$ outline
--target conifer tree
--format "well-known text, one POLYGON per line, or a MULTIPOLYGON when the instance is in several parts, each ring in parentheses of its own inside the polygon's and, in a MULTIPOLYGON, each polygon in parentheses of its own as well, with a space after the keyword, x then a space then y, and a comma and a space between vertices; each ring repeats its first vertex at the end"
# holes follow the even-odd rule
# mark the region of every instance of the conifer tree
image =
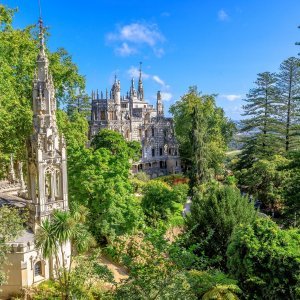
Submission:
POLYGON ((291 57, 281 63, 280 68, 280 72, 277 77, 278 79, 277 84, 280 91, 281 113, 282 131, 285 141, 285 151, 294 150, 300 145, 299 122, 300 94, 300 59, 293 57, 291 57))
POLYGON ((258 78, 255 82, 255 87, 249 91, 245 100, 247 104, 243 106, 244 110, 244 115, 248 118, 242 121, 243 126, 242 131, 247 133, 245 140, 245 145, 244 149, 248 149, 247 144, 253 145, 249 148, 255 149, 256 153, 252 154, 256 157, 262 157, 273 154, 279 149, 280 141, 278 113, 279 113, 279 92, 276 85, 277 79, 274 73, 266 72, 258 74, 258 78))

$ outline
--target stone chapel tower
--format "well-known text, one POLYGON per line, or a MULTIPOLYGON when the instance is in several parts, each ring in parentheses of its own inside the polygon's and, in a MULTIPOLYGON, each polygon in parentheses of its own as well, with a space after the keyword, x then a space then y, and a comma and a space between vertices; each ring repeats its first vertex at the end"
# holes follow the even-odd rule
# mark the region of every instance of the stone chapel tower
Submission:
POLYGON ((49 63, 45 50, 43 30, 43 23, 41 18, 39 22, 40 28, 40 48, 36 63, 37 63, 37 68, 33 84, 33 101, 32 105, 33 113, 33 132, 28 143, 28 198, 30 201, 29 207, 30 213, 30 226, 35 233, 38 225, 56 209, 63 210, 68 210, 67 170, 66 161, 66 146, 64 138, 58 131, 56 120, 56 105, 55 92, 51 74, 49 70, 49 63))

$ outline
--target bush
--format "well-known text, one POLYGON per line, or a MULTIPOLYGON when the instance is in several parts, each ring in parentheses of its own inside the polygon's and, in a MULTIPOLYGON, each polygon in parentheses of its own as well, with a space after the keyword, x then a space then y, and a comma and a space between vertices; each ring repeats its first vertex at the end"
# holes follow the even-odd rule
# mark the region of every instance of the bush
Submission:
POLYGON ((200 256, 206 256, 209 260, 209 265, 226 270, 226 257, 225 255, 231 234, 237 225, 242 224, 250 224, 256 219, 256 212, 253 206, 246 197, 242 196, 237 188, 230 186, 226 186, 213 182, 202 191, 196 193, 192 200, 191 213, 187 217, 186 223, 187 229, 190 233, 190 238, 188 242, 188 246, 194 244, 199 246, 195 252, 200 256))
POLYGON ((227 251, 228 263, 228 267, 231 274, 238 280, 241 287, 251 299, 300 299, 300 231, 295 229, 282 230, 272 221, 268 218, 261 218, 256 220, 254 224, 241 225, 237 228, 232 237, 227 251))

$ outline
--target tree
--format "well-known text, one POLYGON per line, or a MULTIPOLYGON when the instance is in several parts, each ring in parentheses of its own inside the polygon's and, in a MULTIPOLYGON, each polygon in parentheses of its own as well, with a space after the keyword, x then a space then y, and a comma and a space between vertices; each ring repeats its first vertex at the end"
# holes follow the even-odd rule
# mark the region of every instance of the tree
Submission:
POLYGON ((292 229, 288 230, 282 230, 272 221, 268 218, 259 218, 252 224, 238 226, 231 239, 227 252, 229 271, 238 281, 242 289, 250 299, 298 299, 300 296, 300 246, 300 235, 299 230, 292 229))
POLYGON ((175 104, 171 106, 170 111, 174 117, 176 136, 180 146, 180 151, 181 157, 189 172, 190 182, 192 186, 205 182, 219 171, 225 155, 225 151, 233 130, 233 123, 229 122, 224 115, 224 111, 215 105, 215 95, 202 95, 198 92, 196 87, 191 87, 188 93, 183 96, 175 104))
MULTIPOLYGON (((258 77, 255 83, 256 87, 250 90, 245 100, 247 104, 243 106, 245 112, 243 115, 249 118, 242 120, 243 127, 241 132, 247 132, 244 149, 247 151, 247 155, 243 157, 248 160, 249 155, 254 155, 254 159, 268 156, 279 152, 281 143, 279 131, 278 111, 279 109, 279 92, 276 86, 277 81, 275 73, 265 72, 258 74, 258 77), (255 150, 251 153, 250 149, 255 150)), ((247 165, 246 161, 242 164, 247 165)))
POLYGON ((286 225, 288 226, 300 227, 300 151, 295 151, 288 154, 289 164, 285 167, 284 171, 289 175, 285 179, 284 183, 282 187, 282 195, 284 199, 284 210, 283 210, 285 218, 284 220, 286 225))
POLYGON ((143 225, 143 213, 138 200, 133 194, 133 189, 129 179, 130 169, 131 168, 130 159, 136 155, 131 143, 125 141, 121 134, 110 130, 102 130, 94 139, 90 148, 86 148, 83 146, 77 148, 72 153, 72 160, 69 164, 69 169, 70 197, 72 202, 81 204, 89 208, 91 213, 90 224, 90 228, 94 235, 98 241, 105 244, 112 241, 116 236, 131 232, 143 225))
POLYGON ((50 219, 45 219, 42 223, 37 232, 35 238, 35 244, 37 248, 41 250, 43 257, 47 259, 54 259, 55 263, 55 271, 60 285, 61 295, 62 299, 70 299, 70 278, 73 256, 77 253, 83 253, 87 251, 92 244, 93 240, 85 225, 87 210, 82 207, 78 207, 80 211, 76 212, 72 215, 68 212, 62 211, 55 211, 50 219), (69 261, 65 255, 65 248, 68 243, 71 243, 71 253, 69 261))
POLYGON ((246 187, 247 187, 247 192, 252 195, 262 203, 262 207, 274 210, 278 212, 282 211, 284 203, 284 195, 285 183, 288 179, 290 175, 288 170, 286 170, 290 162, 287 158, 279 155, 275 155, 266 159, 261 159, 253 163, 253 165, 248 169, 244 169, 240 172, 236 173, 239 179, 239 183, 246 187))
POLYGON ((10 249, 9 245, 7 243, 12 241, 19 236, 24 228, 23 226, 24 218, 26 219, 26 216, 22 216, 19 211, 19 210, 15 208, 11 208, 7 206, 2 206, 0 209, 0 286, 4 284, 6 279, 6 276, 3 270, 6 262, 6 255, 9 253, 10 249))
POLYGON ((166 225, 170 221, 172 217, 177 216, 181 216, 183 205, 187 198, 187 189, 180 191, 179 187, 172 188, 167 184, 163 182, 159 181, 149 181, 145 186, 143 190, 143 197, 141 203, 142 208, 144 212, 146 219, 146 223, 151 226, 166 225))
POLYGON ((188 231, 191 235, 186 245, 195 245, 195 252, 199 257, 203 256, 208 258, 208 265, 216 267, 226 271, 226 257, 223 255, 226 251, 230 237, 234 229, 240 224, 250 224, 256 219, 256 212, 253 203, 249 202, 248 198, 241 196, 240 192, 237 188, 230 186, 224 186, 213 182, 206 187, 202 192, 198 192, 193 198, 190 215, 187 216, 186 225, 188 231))
POLYGON ((186 268, 190 268, 193 264, 195 259, 193 255, 184 249, 178 248, 176 244, 168 244, 164 238, 162 232, 158 233, 152 230, 145 234, 140 234, 132 236, 124 236, 114 243, 115 250, 121 262, 127 266, 130 271, 129 276, 122 284, 117 287, 115 298, 118 299, 179 299, 197 299, 193 291, 190 286, 186 273, 186 268))
POLYGON ((285 151, 293 150, 294 149, 299 148, 300 141, 299 136, 299 126, 300 90, 300 59, 293 57, 291 57, 281 63, 280 68, 280 72, 277 77, 278 79, 277 83, 280 93, 281 109, 282 113, 281 117, 281 121, 283 124, 283 134, 285 138, 285 151))
MULTIPOLYGON (((0 4, 0 91, 0 157, 1 163, 7 163, 8 159, 10 153, 14 153, 17 159, 24 159, 26 154, 26 141, 32 129, 32 113, 31 109, 32 87, 32 83, 36 66, 36 60, 38 53, 39 43, 35 26, 30 25, 23 29, 14 29, 12 23, 15 11, 0 4)), ((54 85, 56 89, 56 97, 58 101, 62 103, 67 99, 73 96, 76 90, 83 90, 85 87, 85 78, 78 73, 78 68, 72 61, 71 56, 62 48, 54 52, 47 52, 50 63, 50 70, 53 76, 54 85)))
POLYGON ((241 290, 237 285, 237 281, 228 277, 228 276, 221 272, 216 270, 202 271, 194 270, 188 271, 188 280, 191 286, 191 288, 196 294, 198 299, 208 300, 215 299, 223 300, 230 299, 234 300, 239 299, 237 295, 241 294, 241 290))

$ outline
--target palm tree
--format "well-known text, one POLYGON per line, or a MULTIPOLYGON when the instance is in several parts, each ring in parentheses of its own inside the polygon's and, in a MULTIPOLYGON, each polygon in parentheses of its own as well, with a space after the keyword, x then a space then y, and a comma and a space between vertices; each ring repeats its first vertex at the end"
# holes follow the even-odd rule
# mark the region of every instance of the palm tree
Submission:
POLYGON ((233 284, 228 284, 230 285, 216 285, 208 291, 202 296, 202 300, 213 300, 211 299, 220 300, 237 300, 240 298, 236 295, 241 293, 241 291, 238 286, 233 284))
POLYGON ((45 219, 42 223, 36 234, 35 243, 37 249, 40 249, 44 258, 50 261, 54 258, 55 262, 56 276, 60 284, 62 292, 62 299, 66 300, 70 298, 70 275, 72 264, 72 259, 74 252, 78 253, 82 253, 88 250, 94 240, 84 224, 87 214, 87 210, 79 206, 72 214, 70 212, 62 211, 55 211, 50 219, 45 219), (65 245, 71 242, 71 254, 67 264, 66 262, 65 251, 65 245))

